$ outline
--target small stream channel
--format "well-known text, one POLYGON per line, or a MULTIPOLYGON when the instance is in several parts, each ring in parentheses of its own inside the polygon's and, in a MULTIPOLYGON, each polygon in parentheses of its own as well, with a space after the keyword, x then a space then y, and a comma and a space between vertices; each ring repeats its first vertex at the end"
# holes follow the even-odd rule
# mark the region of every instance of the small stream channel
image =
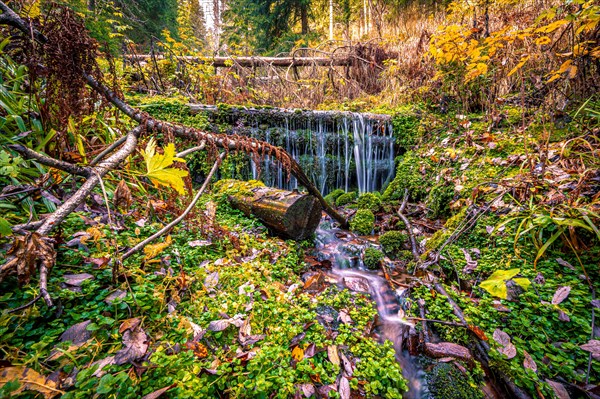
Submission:
POLYGON ((404 343, 413 324, 402 317, 404 311, 403 307, 408 293, 408 288, 393 289, 385 278, 381 270, 373 271, 366 268, 363 263, 361 254, 365 248, 379 246, 375 241, 370 241, 368 237, 359 237, 347 231, 333 227, 330 218, 324 218, 316 232, 316 246, 318 261, 329 260, 333 267, 326 273, 331 280, 335 280, 339 286, 347 288, 353 291, 369 293, 376 304, 379 318, 376 331, 381 341, 388 340, 392 342, 396 353, 396 358, 402 367, 404 377, 408 380, 409 391, 404 395, 404 399, 425 399, 430 397, 426 385, 425 373, 411 355, 404 348, 404 343))

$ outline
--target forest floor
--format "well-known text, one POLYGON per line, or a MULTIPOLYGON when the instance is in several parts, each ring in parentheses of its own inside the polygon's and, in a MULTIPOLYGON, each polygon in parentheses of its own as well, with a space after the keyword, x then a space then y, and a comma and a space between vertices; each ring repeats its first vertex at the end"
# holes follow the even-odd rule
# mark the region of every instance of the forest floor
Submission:
MULTIPOLYGON (((175 212, 167 195, 144 199, 139 195, 130 210, 109 214, 100 196, 79 212, 73 213, 58 231, 58 258, 48 286, 58 306, 49 310, 43 303, 9 313, 38 295, 32 285, 8 290, 17 281, 5 280, 0 287, 0 350, 5 363, 22 365, 2 369, 1 382, 27 375, 27 384, 7 383, 0 388, 0 398, 29 389, 49 398, 61 393, 64 398, 115 397, 123 398, 190 397, 401 397, 411 382, 404 378, 391 341, 381 343, 377 309, 368 290, 344 287, 326 275, 333 259, 315 250, 315 240, 287 241, 272 236, 260 222, 230 207, 226 194, 205 194, 194 212, 165 238, 117 268, 108 264, 115 251, 131 246, 160 229, 175 212)), ((480 344, 491 346, 485 363, 449 355, 438 361, 420 355, 411 358, 427 375, 420 377, 435 398, 477 398, 490 391, 490 369, 505 376, 531 396, 599 395, 600 363, 589 343, 594 337, 594 307, 598 307, 595 290, 599 283, 597 230, 584 216, 598 210, 598 172, 582 185, 581 177, 595 162, 585 140, 578 139, 578 121, 541 123, 531 120, 525 133, 517 133, 522 113, 507 105, 496 120, 489 115, 437 114, 423 105, 404 106, 392 116, 399 155, 396 178, 384 192, 364 197, 340 192, 327 198, 352 219, 352 229, 365 235, 354 255, 359 267, 387 279, 391 289, 406 289, 397 311, 414 326, 422 348, 427 340, 460 344, 475 356, 480 344), (409 233, 416 237, 422 256, 415 261, 411 251, 409 233), (398 216, 407 189, 411 196, 402 212, 412 223, 408 227, 398 216), (466 325, 458 318, 449 298, 463 311, 466 325), (374 215, 374 221, 361 222, 358 213, 374 215), (434 289, 441 282, 447 296, 434 289), (420 318, 436 321, 420 323, 420 318)), ((158 117, 206 128, 208 122, 201 115, 191 116, 182 102, 142 98, 144 108, 158 117)))

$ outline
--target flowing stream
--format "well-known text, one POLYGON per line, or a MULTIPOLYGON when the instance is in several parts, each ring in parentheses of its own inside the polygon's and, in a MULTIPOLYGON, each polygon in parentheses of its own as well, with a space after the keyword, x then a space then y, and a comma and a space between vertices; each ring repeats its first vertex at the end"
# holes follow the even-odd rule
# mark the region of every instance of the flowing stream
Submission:
POLYGON ((404 396, 405 399, 424 399, 429 397, 425 380, 425 372, 417 366, 414 360, 403 347, 404 340, 408 335, 409 329, 414 326, 403 317, 403 306, 407 292, 405 288, 393 289, 380 271, 370 271, 363 265, 361 254, 365 248, 378 245, 365 238, 356 236, 350 232, 331 227, 331 222, 325 217, 317 231, 316 247, 320 260, 331 260, 332 268, 327 274, 337 281, 340 286, 356 291, 369 293, 376 305, 379 317, 379 323, 377 330, 381 341, 388 340, 392 342, 396 353, 396 357, 402 368, 404 377, 408 380, 409 390, 404 396))

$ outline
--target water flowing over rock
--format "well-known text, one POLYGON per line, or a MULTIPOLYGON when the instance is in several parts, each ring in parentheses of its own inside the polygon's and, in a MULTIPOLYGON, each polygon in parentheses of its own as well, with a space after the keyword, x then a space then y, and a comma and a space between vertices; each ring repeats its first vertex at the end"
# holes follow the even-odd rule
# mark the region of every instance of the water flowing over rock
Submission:
MULTIPOLYGON (((360 193, 381 190, 394 176, 394 140, 390 116, 365 113, 326 111, 308 111, 271 108, 263 109, 200 107, 196 105, 191 105, 193 112, 206 112, 213 121, 225 122, 232 126, 230 132, 254 137, 282 147, 296 159, 321 192, 325 194, 335 189, 356 190, 360 193)), ((295 178, 289 176, 267 156, 259 165, 252 160, 248 177, 261 180, 268 186, 291 190, 299 187, 295 178)))

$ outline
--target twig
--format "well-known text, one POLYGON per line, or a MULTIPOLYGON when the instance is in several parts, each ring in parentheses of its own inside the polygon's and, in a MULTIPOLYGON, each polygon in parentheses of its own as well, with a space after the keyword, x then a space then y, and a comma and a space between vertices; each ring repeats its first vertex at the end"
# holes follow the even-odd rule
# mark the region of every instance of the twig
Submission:
POLYGON ((467 328, 468 327, 460 323, 453 322, 441 320, 434 319, 430 319, 419 317, 407 317, 408 320, 414 320, 419 321, 428 322, 446 325, 457 327, 467 328))
POLYGON ((99 162, 107 155, 126 141, 127 137, 128 136, 123 136, 116 141, 114 142, 110 145, 93 159, 89 164, 89 166, 94 166, 99 162))
POLYGON ((176 157, 179 158, 183 158, 192 153, 203 150, 206 146, 206 142, 205 141, 201 141, 203 142, 198 146, 190 148, 176 154, 176 157))
MULTIPOLYGON (((595 308, 596 307, 592 306, 592 311, 591 316, 592 314, 591 327, 591 336, 590 338, 592 341, 595 337, 595 308)), ((589 355, 587 368, 586 377, 586 384, 588 384, 591 371, 593 357, 592 356, 592 352, 590 352, 589 355)), ((591 288, 592 292, 592 300, 595 300, 596 297, 594 288, 591 288)))
POLYGON ((110 171, 114 169, 135 150, 139 136, 142 130, 139 126, 127 132, 127 138, 125 144, 116 152, 104 161, 101 161, 98 165, 93 168, 93 172, 90 176, 76 192, 67 200, 53 213, 49 216, 36 231, 43 236, 48 234, 53 228, 59 224, 84 201, 94 188, 100 183, 100 179, 110 171))
POLYGON ((401 218, 405 225, 407 229, 411 245, 411 250, 413 257, 414 261, 418 263, 420 259, 419 257, 419 253, 416 241, 414 234, 412 230, 412 226, 409 220, 403 213, 403 211, 406 206, 408 199, 408 189, 405 189, 405 193, 403 202, 397 214, 401 218))
POLYGON ((190 213, 208 186, 213 175, 216 171, 221 161, 225 156, 226 153, 222 153, 218 159, 215 162, 212 168, 206 178, 202 186, 198 191, 184 212, 160 230, 151 236, 147 238, 133 247, 121 256, 121 261, 124 260, 142 249, 151 242, 169 231, 178 224, 190 213))
POLYGON ((42 298, 42 294, 38 295, 33 299, 27 303, 23 305, 13 309, 7 311, 9 314, 18 312, 27 308, 28 308, 34 304, 40 299, 42 298))
POLYGON ((64 161, 49 157, 43 154, 37 152, 19 144, 15 144, 7 146, 30 160, 33 159, 41 164, 64 171, 70 174, 77 175, 85 177, 89 177, 91 173, 89 168, 81 167, 64 161))
POLYGON ((425 318, 425 300, 421 298, 417 300, 421 317, 420 319, 422 323, 423 331, 424 342, 426 343, 430 342, 429 329, 428 331, 427 325, 427 321, 430 321, 425 318))

